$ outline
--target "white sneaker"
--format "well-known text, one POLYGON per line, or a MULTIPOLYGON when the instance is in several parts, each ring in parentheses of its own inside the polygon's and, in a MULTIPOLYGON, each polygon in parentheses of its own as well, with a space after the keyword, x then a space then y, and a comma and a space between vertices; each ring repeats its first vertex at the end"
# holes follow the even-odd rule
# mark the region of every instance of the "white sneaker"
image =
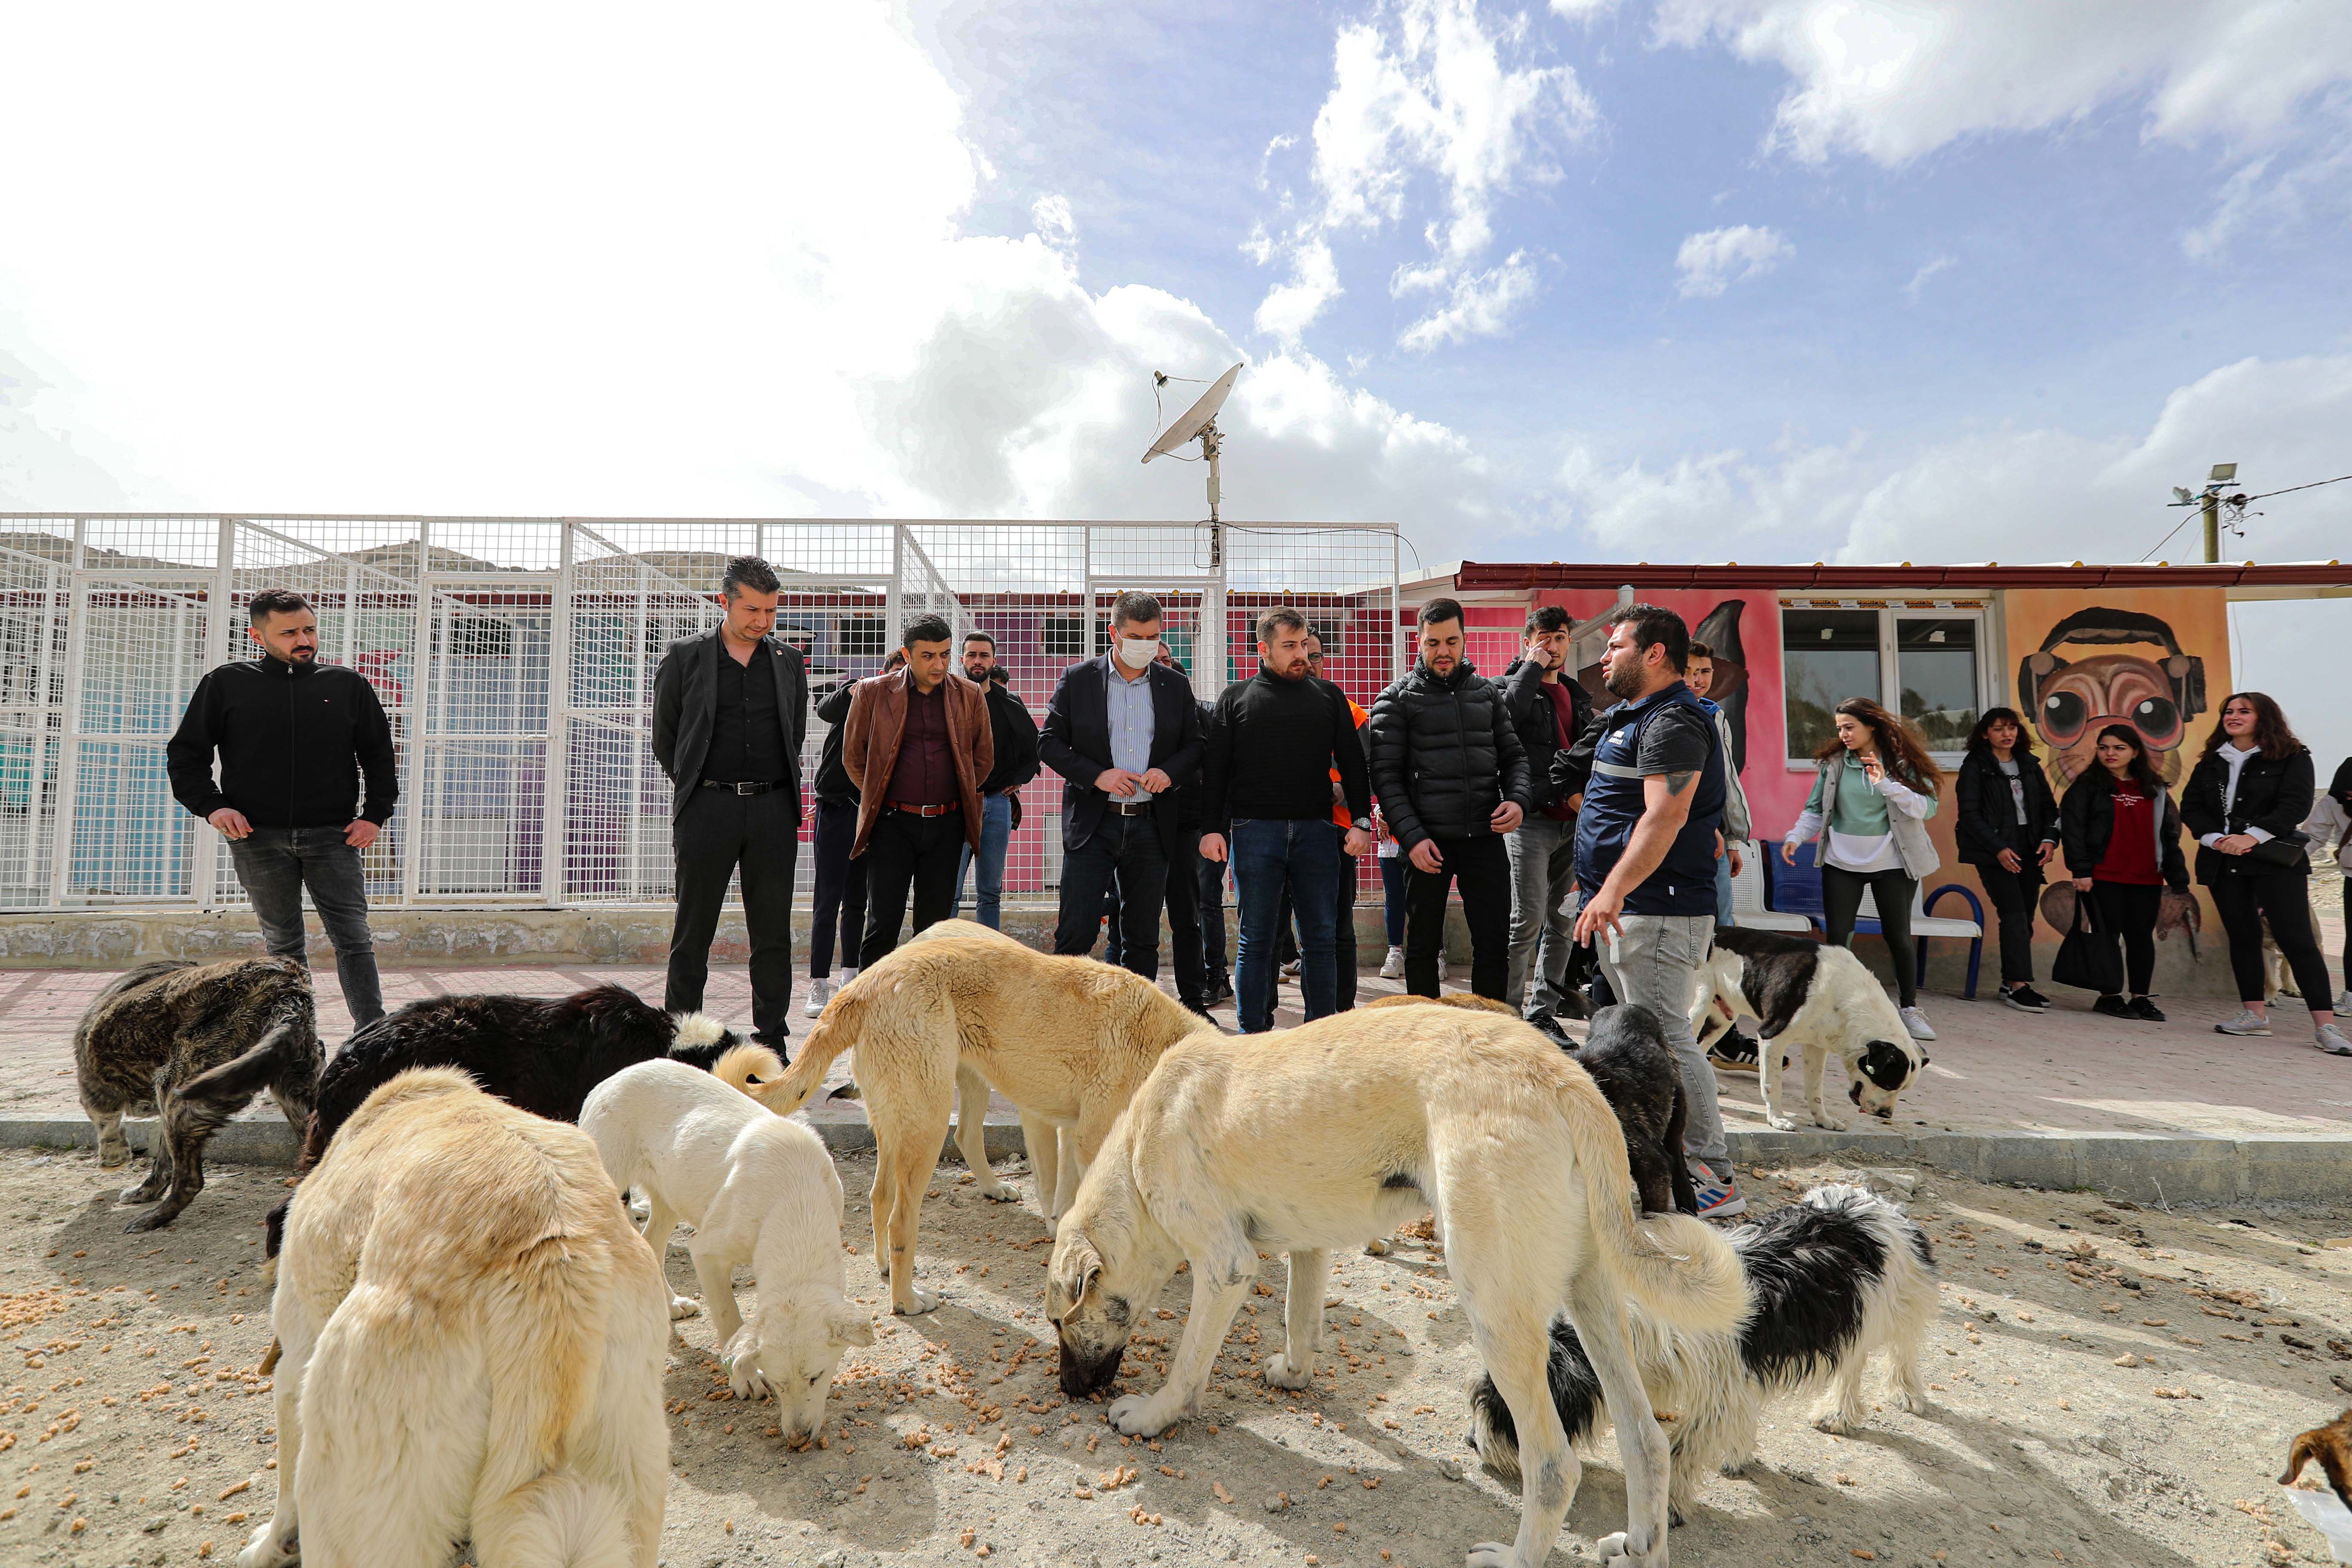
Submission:
POLYGON ((2340 1016, 2352 1016, 2352 987, 2348 987, 2336 997, 2332 1011, 2340 1016))
POLYGON ((1303 960, 1294 960, 1280 965, 1280 977, 1283 981, 1295 982, 1299 978, 1303 966, 1303 960))
POLYGON ((2315 1043, 2318 1049, 2341 1057, 2352 1057, 2352 1039, 2347 1039, 2336 1025, 2332 1024, 2315 1028, 2315 1043))
POLYGON ((827 1003, 835 992, 835 984, 829 978, 816 978, 809 983, 808 993, 803 1011, 806 1017, 816 1018, 822 1015, 827 1003))
POLYGON ((1917 1041, 1932 1041, 1938 1038, 1920 1010, 1916 1006, 1899 1008, 1899 1016, 1911 1038, 1917 1041))
POLYGON ((848 984, 855 980, 860 972, 856 965, 847 965, 841 970, 836 984, 836 990, 848 984))
MULTIPOLYGON (((1402 978, 1404 972, 1404 955, 1401 947, 1391 946, 1387 951, 1386 956, 1379 971, 1379 977, 1391 979, 1402 978)), ((2352 1007, 2345 1007, 2338 1010, 2352 1012, 2352 1007)))
POLYGON ((2240 1013, 2226 1021, 2214 1026, 2216 1032, 2235 1037, 2269 1037, 2272 1031, 2265 1016, 2254 1014, 2251 1009, 2242 1009, 2240 1013))

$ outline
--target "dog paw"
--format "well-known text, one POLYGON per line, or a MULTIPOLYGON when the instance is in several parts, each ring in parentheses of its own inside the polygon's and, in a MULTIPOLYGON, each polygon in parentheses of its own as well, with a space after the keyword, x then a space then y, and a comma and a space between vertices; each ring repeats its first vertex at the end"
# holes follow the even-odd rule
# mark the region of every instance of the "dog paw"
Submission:
POLYGON ((1311 1363, 1304 1368, 1293 1369, 1286 1353, 1278 1352, 1267 1359, 1264 1371, 1265 1380, 1268 1385, 1288 1389, 1297 1389, 1307 1386, 1311 1380, 1312 1373, 1311 1363))
POLYGON ((1839 1408, 1832 1408, 1818 1413, 1811 1423, 1815 1428, 1822 1432, 1835 1435, 1847 1433, 1858 1423, 1856 1418, 1839 1408))
POLYGON ((936 1295, 916 1289, 909 1288, 907 1300, 894 1300, 893 1310, 898 1315, 916 1316, 931 1312, 940 1305, 940 1300, 936 1295))
POLYGON ((1898 1401, 1902 1409, 1908 1414, 1924 1416, 1931 1413, 1932 1406, 1923 1391, 1901 1391, 1898 1395, 1898 1401))
POLYGON ((277 1522, 273 1516, 256 1529, 246 1546, 236 1558, 236 1568, 277 1568, 299 1561, 299 1540, 290 1538, 281 1545, 277 1539, 277 1522))
POLYGON ((691 1299, 675 1295, 669 1302, 669 1314, 671 1321, 675 1321, 698 1315, 700 1310, 699 1303, 691 1299))
POLYGON ((1021 1194, 1013 1188, 998 1182, 992 1181, 989 1184, 977 1187, 979 1194, 989 1201, 999 1203, 1014 1203, 1020 1201, 1021 1194))
POLYGON ((117 1169, 128 1163, 131 1155, 131 1150, 127 1143, 112 1144, 101 1143, 99 1149, 99 1162, 101 1169, 117 1169))
POLYGON ((1824 1130, 1842 1131, 1848 1125, 1843 1119, 1830 1115, 1817 1112, 1813 1117, 1814 1125, 1824 1130))
POLYGON ((1792 1131, 1797 1130, 1798 1124, 1794 1119, 1784 1115, 1768 1115, 1767 1120, 1769 1126, 1776 1130, 1785 1131, 1792 1131))
POLYGON ((1120 1435, 1131 1436, 1154 1436, 1164 1431, 1172 1422, 1153 1411, 1151 1396, 1130 1394, 1115 1401, 1108 1412, 1108 1424, 1120 1435))
POLYGON ((1366 1255, 1372 1257, 1385 1257, 1390 1255, 1391 1251, 1391 1244, 1383 1237, 1375 1237, 1367 1243, 1364 1249, 1366 1255))
POLYGON ((1511 1543, 1495 1542, 1482 1542, 1474 1546, 1465 1557, 1466 1568, 1513 1568, 1517 1561, 1515 1547, 1511 1543))
POLYGON ((119 1205, 130 1206, 155 1203, 163 1194, 164 1188, 144 1183, 124 1189, 118 1194, 116 1201, 119 1205))
POLYGON ((154 1230, 168 1226, 176 1215, 176 1212, 166 1206, 161 1206, 132 1219, 124 1227, 126 1233, 134 1234, 154 1230))
POLYGON ((739 1363, 729 1370, 730 1388, 737 1400, 748 1402, 766 1397, 773 1391, 764 1376, 746 1363, 739 1363))

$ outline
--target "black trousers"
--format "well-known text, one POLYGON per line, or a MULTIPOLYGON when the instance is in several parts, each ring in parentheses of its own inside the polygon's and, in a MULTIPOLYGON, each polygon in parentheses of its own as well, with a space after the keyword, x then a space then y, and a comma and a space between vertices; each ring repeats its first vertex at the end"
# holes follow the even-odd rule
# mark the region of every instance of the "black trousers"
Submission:
POLYGON ((773 1047, 786 1039, 793 979, 792 918, 801 804, 796 790, 780 789, 750 797, 713 789, 697 789, 673 826, 677 904, 669 953, 664 1005, 671 1013, 698 1011, 704 1004, 709 953, 730 878, 740 870, 749 946, 754 1034, 773 1047))
POLYGON ((1977 863, 1975 868, 1997 915, 2002 984, 2024 985, 2033 979, 2032 948, 2037 899, 2044 879, 2034 851, 2021 851, 2021 869, 2013 873, 1996 864, 1977 863))
MULTIPOLYGON (((1179 999, 1187 1005, 1205 1009, 1209 1005, 1209 971, 1202 918, 1199 845, 1202 829, 1179 827, 1176 863, 1170 868, 1166 880, 1165 904, 1179 999)), ((1106 905, 1105 962, 1121 966, 1125 950, 1122 916, 1123 892, 1115 876, 1106 905)), ((1221 907, 1217 911, 1220 940, 1223 931, 1221 907)))
POLYGON ((1899 1005, 1906 1008, 1916 1005, 1917 962, 1910 923, 1916 880, 1898 868, 1862 874, 1825 864, 1822 868, 1824 921, 1828 942, 1850 948, 1864 890, 1872 890, 1897 984, 1899 1005))
POLYGON ((821 801, 817 803, 814 832, 814 904, 811 936, 810 975, 821 980, 831 976, 837 931, 847 933, 841 942, 848 967, 855 967, 863 933, 866 902, 866 860, 851 858, 859 807, 857 801, 821 801))
POLYGON ((2266 977, 2262 950, 2263 920, 2267 920, 2272 938, 2294 977, 2305 1005, 2315 1010, 2332 1010, 2334 992, 2310 921, 2308 876, 2293 870, 2259 875, 2222 874, 2208 886, 2228 937, 2232 969, 2242 1002, 2263 1001, 2266 977))
POLYGON ((865 851, 867 904, 866 928, 859 953, 860 967, 869 966, 898 946, 911 889, 913 933, 954 914, 957 876, 966 836, 962 815, 956 810, 929 818, 885 806, 875 823, 865 851))
POLYGON ((1169 865, 1154 817, 1149 814, 1129 816, 1108 810, 1084 845, 1066 849, 1062 871, 1055 952, 1065 955, 1082 955, 1092 952, 1114 879, 1119 893, 1120 965, 1154 982, 1158 977, 1160 912, 1166 897, 1169 865))
POLYGON ((1198 835, 1192 840, 1195 852, 1197 897, 1207 984, 1219 990, 1231 990, 1224 897, 1229 862, 1212 862, 1198 857, 1198 835))
POLYGON ((1444 859, 1440 871, 1432 874, 1413 866, 1408 872, 1406 899, 1405 989, 1410 994, 1435 997, 1440 992, 1442 947, 1449 889, 1458 884, 1472 945, 1471 989, 1477 995, 1504 1001, 1507 984, 1512 879, 1505 839, 1497 834, 1434 841, 1444 859))
POLYGON ((2147 995, 2155 961, 2154 931, 2160 910, 2161 887, 2095 880, 2091 892, 2101 930, 2121 939, 2125 954, 2126 986, 2132 995, 2147 995))

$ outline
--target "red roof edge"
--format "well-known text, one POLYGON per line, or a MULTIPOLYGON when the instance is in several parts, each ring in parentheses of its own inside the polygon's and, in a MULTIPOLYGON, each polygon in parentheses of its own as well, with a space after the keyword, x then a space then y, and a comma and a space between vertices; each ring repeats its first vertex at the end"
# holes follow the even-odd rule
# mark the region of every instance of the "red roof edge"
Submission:
POLYGON ((1454 578, 1456 592, 1538 591, 1547 589, 1613 589, 1629 583, 1638 591, 1714 589, 1853 591, 1976 592, 2011 588, 2119 588, 2270 586, 2317 588, 2352 586, 2352 567, 2336 563, 2198 565, 2039 565, 1864 566, 1812 564, 1502 563, 1463 562, 1454 578))

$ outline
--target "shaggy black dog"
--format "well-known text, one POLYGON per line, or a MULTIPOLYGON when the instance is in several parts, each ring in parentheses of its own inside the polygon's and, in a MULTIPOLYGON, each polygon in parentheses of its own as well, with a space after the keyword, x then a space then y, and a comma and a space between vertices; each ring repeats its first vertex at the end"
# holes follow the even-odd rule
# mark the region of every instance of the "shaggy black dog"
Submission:
MULTIPOLYGON (((444 1067, 465 1070, 486 1091, 548 1120, 576 1123, 584 1100, 600 1082, 632 1065, 666 1057, 708 1070, 726 1050, 744 1041, 718 1021, 698 1013, 673 1018, 621 986, 606 984, 553 1000, 509 994, 432 997, 392 1012, 352 1035, 319 1077, 316 1101, 298 1162, 298 1175, 315 1167, 337 1132, 372 1091, 408 1068, 444 1067)), ((268 1215, 267 1256, 277 1256, 286 1205, 282 1203, 268 1215)))
POLYGON ((103 990, 80 1020, 73 1038, 80 1101, 97 1131, 101 1167, 121 1166, 132 1152, 121 1127, 124 1113, 157 1116, 149 1176, 121 1195, 125 1204, 162 1203, 125 1227, 134 1232, 169 1226, 204 1186, 201 1155, 208 1139, 266 1087, 298 1132, 310 1117, 321 1056, 310 978, 302 965, 289 959, 257 957, 199 966, 184 960, 152 963, 129 971, 103 990))
POLYGON ((1698 1213, 1696 1190, 1683 1150, 1688 1101, 1658 1015, 1644 1005, 1618 1005, 1601 1008, 1593 1017, 1587 1040, 1572 1053, 1608 1100, 1623 1130, 1631 1169, 1645 1212, 1698 1213))

